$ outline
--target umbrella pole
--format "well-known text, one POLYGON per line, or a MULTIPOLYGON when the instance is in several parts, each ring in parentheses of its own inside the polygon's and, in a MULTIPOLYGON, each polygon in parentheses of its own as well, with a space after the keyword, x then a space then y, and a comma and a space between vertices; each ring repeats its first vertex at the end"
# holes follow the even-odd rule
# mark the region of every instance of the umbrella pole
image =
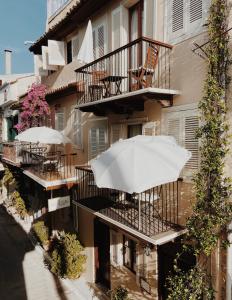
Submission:
POLYGON ((139 214, 138 227, 139 232, 141 229, 141 197, 138 197, 138 210, 139 214))

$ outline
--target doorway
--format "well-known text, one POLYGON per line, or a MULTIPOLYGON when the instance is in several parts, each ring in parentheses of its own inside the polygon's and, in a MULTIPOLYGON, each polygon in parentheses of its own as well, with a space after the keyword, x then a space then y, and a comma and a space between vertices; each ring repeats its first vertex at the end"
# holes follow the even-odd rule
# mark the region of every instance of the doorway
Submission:
MULTIPOLYGON (((159 300, 163 300, 167 299, 168 296, 166 284, 167 277, 173 272, 174 259, 176 258, 177 253, 180 253, 182 248, 181 242, 178 240, 176 241, 167 243, 158 247, 158 282, 159 300)), ((190 253, 186 253, 180 256, 178 265, 181 269, 182 271, 186 272, 192 268, 196 263, 196 260, 194 255, 190 253)))
POLYGON ((96 279, 96 283, 99 284, 108 289, 110 289, 110 230, 108 226, 97 219, 95 219, 94 224, 94 237, 95 259, 95 265, 96 279))

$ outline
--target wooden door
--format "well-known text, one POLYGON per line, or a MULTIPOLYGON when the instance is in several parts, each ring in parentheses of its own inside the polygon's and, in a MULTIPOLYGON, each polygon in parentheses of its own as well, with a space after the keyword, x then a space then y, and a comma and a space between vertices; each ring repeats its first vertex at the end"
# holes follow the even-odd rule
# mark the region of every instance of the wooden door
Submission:
POLYGON ((95 263, 96 279, 96 283, 98 283, 104 286, 109 289, 110 289, 110 231, 108 226, 96 219, 94 223, 94 233, 95 255, 95 263))

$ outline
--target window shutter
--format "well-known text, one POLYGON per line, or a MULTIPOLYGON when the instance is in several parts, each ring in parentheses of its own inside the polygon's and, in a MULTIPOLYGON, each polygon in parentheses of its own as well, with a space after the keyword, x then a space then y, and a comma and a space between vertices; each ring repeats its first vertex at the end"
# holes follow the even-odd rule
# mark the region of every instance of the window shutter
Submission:
POLYGON ((104 25, 102 25, 98 27, 98 53, 99 57, 100 57, 104 56, 105 52, 105 30, 104 25))
POLYGON ((167 135, 172 136, 173 136, 178 144, 181 145, 181 122, 180 118, 174 117, 175 118, 170 118, 168 121, 167 127, 168 125, 167 135))
POLYGON ((42 55, 34 55, 34 71, 35 75, 42 76, 47 76, 48 74, 47 70, 44 70, 43 67, 43 59, 42 55))
POLYGON ((184 21, 185 13, 185 0, 171 0, 171 6, 169 10, 171 14, 171 38, 174 38, 179 36, 184 33, 184 25, 185 19, 184 21))
POLYGON ((49 65, 59 65, 63 66, 66 64, 65 57, 65 43, 61 41, 49 40, 48 41, 48 59, 49 65))
POLYGON ((63 109, 59 110, 59 111, 55 113, 55 129, 59 131, 63 131, 65 126, 64 121, 65 121, 64 118, 64 109, 63 109))
POLYGON ((89 138, 89 160, 90 160, 96 157, 98 153, 98 149, 97 134, 97 128, 92 128, 90 129, 89 138))
POLYGON ((121 25, 120 27, 121 21, 121 11, 119 7, 112 12, 112 50, 114 50, 120 47, 121 45, 121 25))
POLYGON ((42 46, 42 55, 43 69, 46 70, 57 70, 57 66, 51 65, 49 64, 48 55, 48 47, 44 46, 42 46))
POLYGON ((115 265, 118 265, 118 246, 117 233, 112 231, 111 232, 111 237, 112 253, 112 260, 115 265))
POLYGON ((73 108, 73 123, 72 121, 73 127, 73 143, 79 147, 82 148, 82 115, 80 110, 73 108))
MULTIPOLYGON (((199 31, 199 28, 202 27, 203 23, 203 0, 187 0, 189 1, 187 19, 187 24, 188 28, 187 29, 189 33, 193 34, 199 31)), ((207 0, 206 1, 207 3, 207 0)))
POLYGON ((118 141, 119 141, 119 140, 124 138, 123 135, 123 125, 121 124, 113 124, 111 127, 111 145, 118 141))
POLYGON ((93 159, 94 158, 102 152, 106 150, 107 146, 106 139, 106 128, 102 128, 91 128, 89 132, 89 160, 93 159))
POLYGON ((144 124, 143 125, 142 130, 142 134, 148 136, 155 136, 156 132, 156 122, 148 122, 144 124))
POLYGON ((93 29, 93 45, 94 59, 97 59, 97 52, 96 37, 96 29, 93 29))
POLYGON ((80 37, 76 36, 72 39, 72 54, 73 60, 77 59, 78 54, 79 50, 79 38, 80 37))
POLYGON ((186 165, 186 168, 193 169, 198 169, 199 163, 199 141, 196 137, 196 131, 199 127, 199 118, 196 116, 190 116, 185 118, 185 148, 191 152, 192 153, 192 157, 191 158, 186 165))

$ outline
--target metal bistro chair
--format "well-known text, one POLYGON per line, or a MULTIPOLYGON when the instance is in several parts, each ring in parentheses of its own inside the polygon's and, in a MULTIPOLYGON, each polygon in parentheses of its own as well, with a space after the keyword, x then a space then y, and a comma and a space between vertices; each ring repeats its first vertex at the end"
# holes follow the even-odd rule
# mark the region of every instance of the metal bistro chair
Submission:
POLYGON ((90 100, 93 101, 99 100, 103 98, 103 96, 104 84, 100 80, 107 76, 107 72, 105 71, 95 70, 91 72, 91 81, 89 85, 88 84, 88 88, 90 96, 90 100))
POLYGON ((140 66, 137 68, 132 69, 128 70, 131 80, 135 81, 136 82, 131 82, 131 90, 134 91, 139 89, 151 87, 152 85, 152 80, 155 70, 156 66, 158 62, 159 46, 157 45, 150 44, 147 49, 146 57, 144 65, 140 66))

